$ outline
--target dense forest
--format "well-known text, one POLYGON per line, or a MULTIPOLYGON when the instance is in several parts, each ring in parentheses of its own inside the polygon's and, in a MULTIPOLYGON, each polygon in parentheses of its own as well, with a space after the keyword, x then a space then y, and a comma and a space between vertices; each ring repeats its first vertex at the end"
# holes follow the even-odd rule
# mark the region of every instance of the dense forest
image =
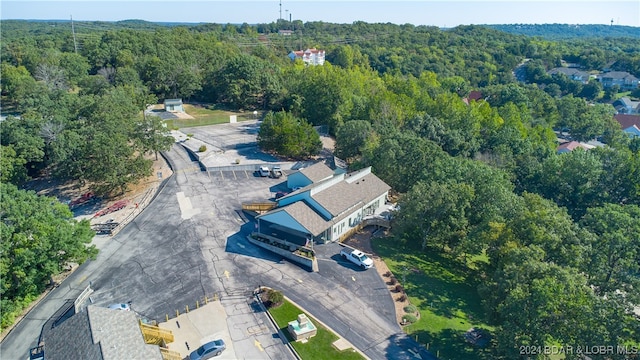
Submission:
POLYGON ((487 27, 514 34, 538 37, 551 40, 568 39, 587 38, 591 40, 601 38, 640 38, 640 27, 611 25, 589 25, 567 24, 502 24, 500 25, 486 25, 487 27))
MULTIPOLYGON (((20 189, 30 177, 46 175, 61 180, 72 179, 90 184, 101 194, 113 194, 150 173, 150 165, 143 155, 168 148, 160 118, 142 116, 142 109, 160 99, 176 97, 231 109, 263 110, 272 121, 259 134, 260 145, 295 156, 308 156, 318 150, 317 137, 311 136, 311 126, 325 125, 336 138, 336 153, 355 169, 368 166, 400 195, 400 210, 395 218, 392 233, 399 243, 416 251, 440 253, 466 266, 468 257, 486 255, 477 290, 483 300, 486 321, 495 326, 495 358, 519 358, 518 345, 565 344, 631 345, 640 343, 640 331, 634 309, 640 300, 640 140, 626 136, 613 118, 611 102, 621 91, 605 91, 599 83, 580 84, 561 77, 546 77, 546 71, 568 61, 594 73, 606 66, 640 77, 640 44, 636 28, 625 37, 592 39, 546 40, 479 26, 465 26, 444 30, 426 26, 356 23, 349 25, 291 22, 252 25, 208 24, 164 26, 141 22, 77 23, 75 40, 68 23, 3 21, 1 53, 2 109, 12 115, 2 122, 2 247, 0 271, 3 327, 9 324, 25 303, 46 286, 46 280, 70 259, 81 261, 93 255, 92 249, 86 252, 70 251, 43 267, 13 254, 34 254, 42 237, 25 236, 27 218, 7 215, 20 204, 37 201, 32 194, 20 189), (607 146, 557 155, 556 130, 562 128, 577 139, 600 139, 607 146), (326 50, 326 64, 311 67, 287 57, 288 52, 313 47, 326 50), (526 80, 518 81, 513 72, 526 61, 526 80), (296 136, 302 148, 289 147, 287 136, 296 136), (278 35, 278 29, 294 30, 291 36, 278 35), (483 95, 477 100, 467 98, 472 90, 483 95)), ((73 223, 58 204, 50 211, 70 228, 41 227, 43 232, 86 232, 85 225, 73 223)), ((639 97, 638 90, 624 95, 639 97)))

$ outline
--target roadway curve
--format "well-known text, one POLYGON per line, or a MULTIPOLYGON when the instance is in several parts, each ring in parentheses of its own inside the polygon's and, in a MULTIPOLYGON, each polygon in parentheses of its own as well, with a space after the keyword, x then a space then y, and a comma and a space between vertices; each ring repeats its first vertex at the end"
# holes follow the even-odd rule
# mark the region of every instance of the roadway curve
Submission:
POLYGON ((68 299, 75 299, 90 282, 95 290, 92 299, 96 305, 132 301, 132 309, 143 317, 164 322, 164 317, 205 296, 219 295, 228 315, 227 322, 236 349, 243 349, 240 357, 270 359, 291 358, 291 354, 273 334, 273 329, 248 333, 245 329, 265 323, 264 317, 251 304, 252 290, 261 285, 276 288, 373 359, 425 359, 434 357, 404 334, 395 322, 394 305, 383 281, 375 271, 360 271, 340 261, 334 243, 318 248, 321 260, 319 273, 310 273, 268 252, 251 245, 246 239, 253 226, 237 212, 242 202, 263 200, 273 194, 273 190, 282 180, 255 177, 251 174, 203 172, 182 147, 176 145, 166 155, 175 173, 163 184, 154 200, 127 226, 103 246, 96 260, 86 262, 36 306, 29 313, 0 344, 2 359, 28 359, 28 349, 36 345, 43 325, 68 299), (253 345, 261 342, 258 351, 253 345))

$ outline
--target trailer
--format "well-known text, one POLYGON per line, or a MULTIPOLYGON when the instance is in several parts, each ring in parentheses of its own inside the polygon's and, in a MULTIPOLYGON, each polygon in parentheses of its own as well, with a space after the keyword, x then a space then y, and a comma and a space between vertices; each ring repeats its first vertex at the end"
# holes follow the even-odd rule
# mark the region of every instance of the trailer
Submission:
POLYGON ((113 204, 107 208, 99 211, 94 215, 94 217, 98 217, 106 215, 122 209, 126 207, 130 201, 126 200, 120 200, 113 204))

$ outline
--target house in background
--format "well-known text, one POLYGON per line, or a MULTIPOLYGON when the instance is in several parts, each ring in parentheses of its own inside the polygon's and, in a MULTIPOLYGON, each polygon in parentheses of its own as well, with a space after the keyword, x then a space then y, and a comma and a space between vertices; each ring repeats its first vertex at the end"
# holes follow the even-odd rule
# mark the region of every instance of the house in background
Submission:
POLYGON ((165 99, 164 102, 164 107, 165 111, 170 112, 180 112, 184 113, 183 102, 182 104, 182 99, 165 99))
POLYGON ((470 92, 467 97, 463 98, 462 101, 467 105, 468 105, 473 101, 479 101, 483 99, 483 97, 482 92, 478 91, 470 91, 470 92))
POLYGON ((163 359, 160 346, 146 343, 141 326, 134 312, 117 310, 90 305, 85 310, 77 313, 51 329, 46 331, 43 337, 45 359, 94 359, 98 360, 145 359, 163 359))
POLYGON ((586 150, 589 150, 595 148, 596 146, 588 144, 575 141, 571 141, 563 143, 557 147, 557 154, 567 153, 579 148, 586 150))
POLYGON ((313 176, 308 170, 304 177, 308 179, 312 177, 321 179, 278 199, 276 208, 266 213, 256 217, 256 233, 280 239, 301 246, 311 243, 322 243, 340 241, 356 231, 365 219, 378 213, 386 203, 390 187, 371 172, 371 166, 348 174, 343 173, 335 174, 324 164, 320 163, 317 167, 313 166, 313 176))
POLYGON ((315 48, 310 48, 306 50, 295 51, 291 51, 288 56, 293 61, 296 59, 302 59, 303 62, 308 65, 323 65, 325 60, 325 50, 319 50, 315 48))
POLYGON ((618 123, 619 123, 623 131, 629 134, 630 137, 640 137, 640 115, 617 114, 613 116, 618 123))
POLYGON ((633 101, 628 97, 622 97, 611 103, 616 110, 618 114, 640 114, 640 101, 633 101))
POLYGON ((565 67, 558 67, 550 70, 546 73, 552 76, 562 74, 566 76, 570 79, 574 81, 578 81, 584 84, 587 84, 591 76, 586 72, 579 70, 575 68, 565 67))
POLYGON ((640 80, 634 76, 627 72, 617 71, 613 71, 609 72, 600 74, 596 77, 601 83, 604 88, 612 87, 617 85, 623 90, 634 90, 640 86, 640 80))

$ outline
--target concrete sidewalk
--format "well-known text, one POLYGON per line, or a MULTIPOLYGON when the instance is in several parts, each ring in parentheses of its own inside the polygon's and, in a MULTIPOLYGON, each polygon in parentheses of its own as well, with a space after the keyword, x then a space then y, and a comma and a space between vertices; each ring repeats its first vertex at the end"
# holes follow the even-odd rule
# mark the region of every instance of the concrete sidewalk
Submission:
POLYGON ((170 330, 174 336, 174 342, 167 345, 169 349, 180 353, 182 357, 186 357, 193 351, 203 344, 218 339, 223 339, 226 345, 226 350, 220 355, 219 359, 236 359, 234 347, 227 326, 227 315, 223 307, 219 301, 213 301, 208 304, 172 319, 167 322, 157 324, 162 328, 170 330))

